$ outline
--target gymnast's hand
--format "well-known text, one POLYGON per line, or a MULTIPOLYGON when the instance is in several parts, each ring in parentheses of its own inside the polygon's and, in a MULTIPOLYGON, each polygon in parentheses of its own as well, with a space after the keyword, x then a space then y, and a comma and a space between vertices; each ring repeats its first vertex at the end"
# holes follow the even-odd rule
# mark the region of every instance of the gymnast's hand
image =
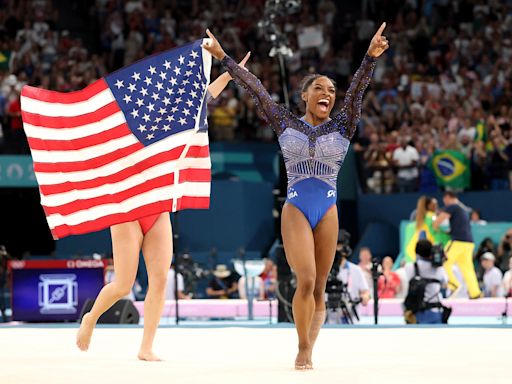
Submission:
POLYGON ((389 48, 389 44, 387 38, 381 35, 386 26, 386 24, 384 21, 372 39, 369 46, 368 51, 368 55, 374 58, 379 57, 385 51, 389 48))
POLYGON ((202 44, 202 48, 206 49, 212 56, 219 60, 222 60, 225 56, 226 55, 220 44, 213 34, 207 28, 206 32, 210 39, 211 40, 202 44))

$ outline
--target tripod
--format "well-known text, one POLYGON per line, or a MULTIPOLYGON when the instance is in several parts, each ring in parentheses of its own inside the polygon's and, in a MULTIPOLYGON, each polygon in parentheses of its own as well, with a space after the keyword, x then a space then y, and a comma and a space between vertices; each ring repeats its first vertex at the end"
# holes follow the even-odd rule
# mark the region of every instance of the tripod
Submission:
MULTIPOLYGON (((341 311, 341 315, 342 323, 350 324, 354 324, 354 318, 358 323, 360 319, 357 310, 357 305, 362 301, 359 299, 353 299, 350 294, 347 283, 340 282, 339 288, 334 292, 330 291, 327 295, 326 307, 328 312, 332 314, 336 314, 339 309, 341 311)), ((328 317, 329 320, 329 314, 328 317)))

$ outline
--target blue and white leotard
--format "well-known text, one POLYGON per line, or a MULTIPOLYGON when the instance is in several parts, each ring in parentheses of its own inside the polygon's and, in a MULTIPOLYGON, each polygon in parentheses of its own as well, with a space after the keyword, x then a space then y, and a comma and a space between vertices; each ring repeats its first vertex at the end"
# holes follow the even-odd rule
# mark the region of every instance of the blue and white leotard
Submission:
POLYGON ((345 157, 352 137, 357 127, 361 114, 361 105, 364 92, 370 82, 375 65, 376 60, 366 55, 355 75, 346 94, 341 111, 329 121, 314 127, 281 106, 274 102, 257 77, 240 67, 227 54, 222 61, 223 65, 237 83, 243 87, 255 100, 259 115, 272 127, 277 134, 284 158, 288 177, 287 202, 294 205, 304 214, 313 230, 330 207, 336 203, 337 196, 336 187, 337 175, 345 157))

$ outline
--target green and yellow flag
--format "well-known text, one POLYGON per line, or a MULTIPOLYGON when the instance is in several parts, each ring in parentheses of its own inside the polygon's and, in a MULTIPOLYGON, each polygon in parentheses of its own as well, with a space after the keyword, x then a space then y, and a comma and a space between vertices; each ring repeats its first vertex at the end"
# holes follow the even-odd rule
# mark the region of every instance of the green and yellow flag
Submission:
POLYGON ((444 150, 442 151, 436 151, 430 159, 428 165, 435 174, 437 183, 440 186, 450 187, 458 189, 465 189, 470 186, 471 178, 469 159, 462 153, 454 150, 444 150))
POLYGON ((476 130, 475 134, 474 141, 482 141, 485 143, 487 140, 487 132, 484 120, 478 120, 475 126, 476 130))
POLYGON ((402 249, 405 258, 407 262, 412 262, 416 260, 415 248, 419 239, 426 239, 435 245, 442 244, 444 246, 451 240, 450 235, 441 229, 437 230, 433 229, 433 223, 435 219, 435 216, 433 212, 428 212, 425 217, 424 223, 422 227, 418 229, 416 227, 416 222, 410 222, 405 228, 405 233, 403 238, 402 249))
POLYGON ((10 51, 4 50, 0 50, 0 70, 8 70, 9 68, 9 64, 11 53, 10 51))

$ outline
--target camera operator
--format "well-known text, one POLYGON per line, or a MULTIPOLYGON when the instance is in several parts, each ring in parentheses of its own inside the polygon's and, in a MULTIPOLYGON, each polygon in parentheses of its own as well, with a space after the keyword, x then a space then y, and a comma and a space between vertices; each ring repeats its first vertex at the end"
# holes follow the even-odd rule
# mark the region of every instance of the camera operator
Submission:
POLYGON ((443 255, 442 248, 434 248, 431 242, 425 239, 418 241, 415 251, 417 258, 416 262, 407 264, 405 268, 407 277, 410 282, 409 289, 405 302, 406 312, 405 314, 407 323, 430 324, 440 324, 447 321, 449 315, 450 309, 442 306, 441 301, 441 289, 447 285, 448 279, 447 274, 442 265, 443 261, 443 255))
MULTIPOLYGON (((357 303, 361 303, 362 305, 366 305, 370 298, 370 290, 362 269, 357 265, 349 261, 348 258, 351 252, 349 248, 340 241, 338 241, 336 252, 338 253, 336 259, 340 259, 339 270, 337 275, 337 279, 342 282, 349 297, 347 299, 352 302, 357 303)), ((359 304, 358 304, 353 308, 359 313, 359 304)))

